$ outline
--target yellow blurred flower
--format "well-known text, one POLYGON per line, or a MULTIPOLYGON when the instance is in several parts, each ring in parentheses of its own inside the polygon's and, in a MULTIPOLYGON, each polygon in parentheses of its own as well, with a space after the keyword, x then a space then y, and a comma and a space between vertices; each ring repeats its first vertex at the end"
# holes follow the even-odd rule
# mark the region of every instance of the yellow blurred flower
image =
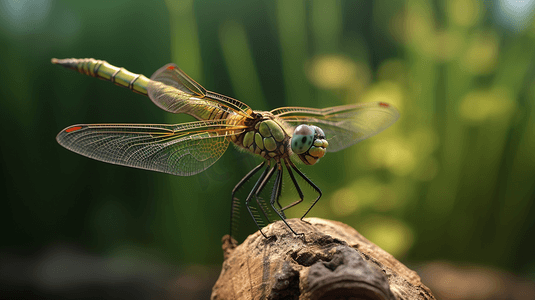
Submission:
POLYGON ((393 218, 381 216, 371 216, 361 222, 356 226, 358 231, 367 238, 374 243, 397 258, 399 259, 405 255, 412 246, 414 242, 414 231, 410 226, 401 220, 393 218))
POLYGON ((468 43, 468 47, 461 61, 462 66, 468 71, 475 74, 487 74, 493 71, 497 62, 499 42, 496 33, 492 32, 480 32, 475 34, 468 43))
POLYGON ((495 120, 509 117, 516 110, 516 103, 512 98, 511 93, 506 87, 496 87, 489 90, 478 90, 469 92, 462 100, 458 108, 458 112, 462 119, 471 123, 478 124, 488 120, 495 120))
POLYGON ((321 88, 328 89, 343 88, 349 86, 357 77, 357 73, 362 73, 357 66, 357 64, 347 57, 339 55, 324 55, 313 58, 309 65, 307 74, 312 83, 321 88))
POLYGON ((370 149, 369 156, 370 162, 377 166, 387 167, 391 172, 399 176, 405 176, 409 174, 414 170, 417 163, 417 159, 413 148, 408 141, 397 137, 392 137, 387 139, 385 138, 380 141, 375 143, 370 149))
POLYGON ((421 5, 419 4, 408 5, 406 13, 404 17, 404 23, 406 38, 408 42, 415 42, 420 43, 429 39, 434 33, 435 25, 433 21, 432 10, 429 3, 422 3, 421 5))
POLYGON ((338 216, 346 216, 351 214, 355 212, 359 203, 357 196, 358 195, 348 188, 342 188, 333 193, 330 199, 330 206, 333 213, 338 216))
POLYGON ((438 31, 434 39, 435 43, 435 55, 437 59, 444 61, 452 60, 458 56, 464 41, 464 35, 463 35, 457 31, 450 30, 438 31))
POLYGON ((445 1, 446 7, 447 15, 452 23, 459 26, 468 27, 473 26, 479 22, 481 14, 482 8, 480 2, 475 0, 451 0, 445 1))
POLYGON ((376 178, 372 176, 369 176, 358 179, 348 186, 338 190, 332 196, 330 200, 331 209, 333 213, 339 216, 345 216, 353 214, 358 210, 371 205, 380 200, 383 195, 384 189, 384 185, 376 178))

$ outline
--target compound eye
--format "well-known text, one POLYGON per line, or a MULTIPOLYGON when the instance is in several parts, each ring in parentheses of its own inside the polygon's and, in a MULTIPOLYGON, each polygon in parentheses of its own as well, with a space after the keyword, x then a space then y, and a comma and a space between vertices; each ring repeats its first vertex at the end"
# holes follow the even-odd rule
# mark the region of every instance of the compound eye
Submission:
POLYGON ((320 127, 314 126, 315 132, 318 138, 323 139, 325 139, 325 134, 324 132, 320 127))
POLYGON ((294 131, 291 142, 291 147, 293 152, 297 154, 301 154, 307 151, 312 145, 314 141, 314 137, 315 131, 312 126, 304 125, 299 125, 294 131))
POLYGON ((313 126, 310 126, 302 124, 302 125, 297 126, 294 131, 294 135, 314 135, 314 131, 312 127, 313 126))

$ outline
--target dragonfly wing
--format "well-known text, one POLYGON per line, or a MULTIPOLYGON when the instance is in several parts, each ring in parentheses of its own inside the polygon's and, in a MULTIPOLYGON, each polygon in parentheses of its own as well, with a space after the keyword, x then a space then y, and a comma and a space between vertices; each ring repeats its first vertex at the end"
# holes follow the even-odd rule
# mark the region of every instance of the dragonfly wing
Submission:
POLYGON ((382 131, 394 123, 399 117, 399 113, 397 109, 387 103, 379 102, 364 103, 333 107, 323 109, 319 109, 300 107, 289 107, 279 108, 270 112, 279 117, 293 128, 301 124, 310 124, 318 126, 325 132, 329 145, 326 151, 333 152, 341 150, 382 131))
POLYGON ((174 125, 132 124, 92 124, 71 126, 61 131, 56 138, 59 144, 72 151, 91 158, 109 163, 156 171, 183 176, 188 176, 196 174, 208 168, 220 158, 227 148, 229 143, 226 136, 238 133, 240 131, 220 121, 203 121, 174 125))
POLYGON ((189 114, 200 120, 205 120, 221 118, 229 114, 240 114, 247 118, 252 111, 247 105, 235 99, 221 95, 208 91, 190 77, 174 64, 168 64, 155 72, 152 76, 147 88, 149 96, 154 103, 164 110, 174 113, 184 113, 189 114))

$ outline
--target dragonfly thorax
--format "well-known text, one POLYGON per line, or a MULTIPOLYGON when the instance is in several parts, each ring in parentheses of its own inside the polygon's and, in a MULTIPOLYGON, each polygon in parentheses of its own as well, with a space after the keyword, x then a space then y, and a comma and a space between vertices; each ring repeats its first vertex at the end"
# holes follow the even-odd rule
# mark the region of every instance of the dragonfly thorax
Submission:
POLYGON ((276 120, 271 114, 263 114, 257 113, 254 120, 248 125, 250 127, 244 132, 235 136, 231 136, 231 140, 238 146, 252 153, 257 154, 268 160, 273 159, 278 160, 290 156, 289 145, 290 137, 281 123, 276 120))
POLYGON ((295 128, 291 141, 291 149, 305 164, 312 165, 319 161, 325 154, 328 143, 325 137, 325 135, 322 129, 316 126, 302 124, 295 128))

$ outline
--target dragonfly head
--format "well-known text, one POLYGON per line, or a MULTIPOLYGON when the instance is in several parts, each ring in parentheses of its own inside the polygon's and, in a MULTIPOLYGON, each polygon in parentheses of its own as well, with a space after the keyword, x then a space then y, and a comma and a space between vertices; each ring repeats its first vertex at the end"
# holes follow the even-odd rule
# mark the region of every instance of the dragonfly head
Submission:
POLYGON ((295 128, 291 141, 291 149, 306 165, 314 165, 318 160, 324 156, 328 145, 325 135, 322 129, 313 125, 306 125, 302 124, 295 128))

